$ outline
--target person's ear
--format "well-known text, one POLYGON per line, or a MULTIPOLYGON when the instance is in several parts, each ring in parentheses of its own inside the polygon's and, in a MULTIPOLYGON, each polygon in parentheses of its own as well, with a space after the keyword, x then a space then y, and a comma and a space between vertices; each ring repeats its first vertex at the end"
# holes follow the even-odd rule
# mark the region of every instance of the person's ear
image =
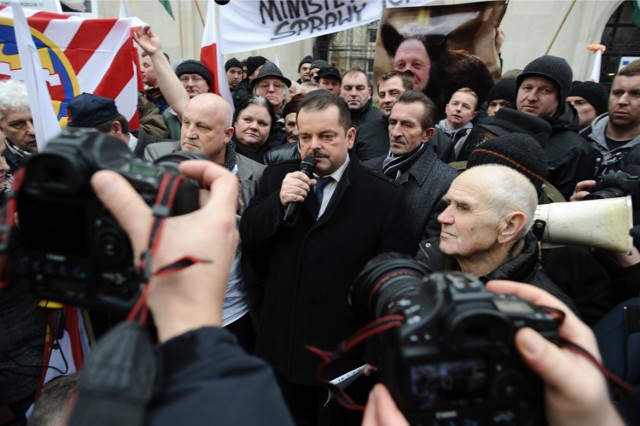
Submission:
POLYGON ((509 212, 503 219, 498 230, 498 242, 502 244, 514 241, 520 236, 527 222, 527 218, 525 214, 521 212, 509 212))
POLYGON ((116 120, 114 120, 111 124, 111 129, 110 133, 116 135, 114 136, 120 137, 122 134, 122 126, 120 122, 116 120))
POLYGON ((234 127, 227 127, 224 132, 225 136, 224 139, 224 143, 227 144, 231 139, 233 135, 235 130, 234 127))
POLYGON ((433 137, 434 137, 436 129, 432 127, 427 129, 423 132, 424 135, 423 139, 423 143, 429 142, 433 137))

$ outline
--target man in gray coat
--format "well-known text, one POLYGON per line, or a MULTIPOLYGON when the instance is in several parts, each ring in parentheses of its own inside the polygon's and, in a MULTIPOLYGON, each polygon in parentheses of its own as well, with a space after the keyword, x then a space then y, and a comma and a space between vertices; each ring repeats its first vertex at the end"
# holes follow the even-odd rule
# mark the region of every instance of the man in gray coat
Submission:
POLYGON ((409 90, 402 93, 393 107, 389 119, 389 130, 390 150, 388 154, 366 161, 365 166, 380 171, 402 185, 406 190, 405 203, 413 235, 425 238, 436 236, 440 234, 440 225, 437 220, 437 216, 446 206, 442 200, 451 183, 457 175, 457 171, 440 160, 435 152, 426 146, 436 133, 433 116, 436 110, 435 104, 425 95, 420 92, 409 90))
POLYGON ((218 95, 209 93, 198 95, 190 99, 183 113, 181 136, 180 141, 161 142, 150 145, 145 149, 144 158, 153 162, 162 156, 179 151, 201 151, 208 155, 212 161, 225 167, 235 173, 241 183, 242 191, 242 202, 245 208, 255 193, 256 188, 265 166, 250 159, 236 153, 235 148, 231 140, 234 130, 232 126, 232 110, 228 102, 218 95))

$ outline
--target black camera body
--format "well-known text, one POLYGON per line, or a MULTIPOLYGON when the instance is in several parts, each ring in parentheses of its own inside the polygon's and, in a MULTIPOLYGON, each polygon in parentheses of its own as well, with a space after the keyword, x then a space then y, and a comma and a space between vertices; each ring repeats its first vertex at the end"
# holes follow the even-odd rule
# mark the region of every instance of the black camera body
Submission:
POLYGON ((412 425, 532 425, 545 424, 542 382, 522 361, 514 345, 514 335, 521 327, 531 327, 553 342, 557 339, 557 322, 549 315, 528 302, 513 296, 485 292, 483 283, 471 275, 459 273, 429 273, 428 269, 417 261, 387 255, 386 260, 374 259, 358 278, 352 287, 351 300, 357 316, 366 321, 392 314, 401 314, 405 319, 402 326, 381 334, 379 345, 379 374, 400 409, 412 425))
MULTIPOLYGON (((138 296, 141 277, 134 265, 132 246, 127 235, 97 197, 90 184, 91 175, 100 170, 105 169, 116 171, 126 179, 150 206, 154 203, 164 173, 178 174, 169 167, 159 167, 151 163, 134 158, 124 143, 115 137, 85 129, 66 129, 63 133, 49 142, 45 150, 32 156, 25 164, 24 179, 16 195, 18 219, 22 241, 22 258, 28 280, 39 298, 118 312, 129 311, 138 296)), ((185 179, 179 186, 170 215, 183 214, 198 209, 198 186, 185 179)))
POLYGON ((626 196, 627 195, 632 195, 634 202, 640 194, 640 177, 631 175, 623 171, 617 171, 617 172, 604 175, 600 181, 595 185, 587 190, 591 193, 584 198, 584 200, 606 199, 626 196))

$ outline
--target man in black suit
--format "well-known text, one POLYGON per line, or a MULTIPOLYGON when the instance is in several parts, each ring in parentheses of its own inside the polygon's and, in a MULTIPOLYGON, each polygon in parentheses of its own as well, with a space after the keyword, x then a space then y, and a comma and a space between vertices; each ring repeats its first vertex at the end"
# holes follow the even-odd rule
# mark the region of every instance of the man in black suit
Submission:
MULTIPOLYGON (((309 177, 300 171, 300 162, 287 162, 269 166, 265 169, 258 193, 243 216, 240 227, 245 268, 249 265, 254 278, 249 284, 249 294, 254 297, 254 308, 260 308, 255 353, 269 362, 275 371, 285 398, 297 424, 316 424, 319 416, 330 419, 331 424, 344 424, 347 412, 332 401, 326 409, 320 409, 328 393, 317 380, 316 372, 320 359, 304 347, 310 345, 327 349, 334 348, 359 327, 347 301, 350 285, 367 261, 379 253, 391 251, 415 253, 417 236, 410 235, 405 225, 402 189, 390 180, 368 170, 357 159, 349 160, 348 151, 353 145, 356 130, 351 126, 350 111, 344 100, 325 91, 315 91, 302 100, 297 120, 302 158, 313 155, 317 161, 314 177, 309 177), (283 220, 285 210, 290 203, 299 203, 298 215, 289 226, 283 220), (319 191, 324 195, 318 200, 319 191)), ((346 363, 343 373, 363 363, 360 354, 354 354, 346 363)))
POLYGON ((408 90, 400 95, 392 109, 388 121, 388 131, 390 143, 389 153, 364 162, 366 166, 383 173, 402 185, 406 192, 404 211, 408 212, 411 235, 422 235, 424 239, 440 235, 440 225, 436 217, 447 207, 442 198, 457 175, 457 171, 440 160, 434 150, 427 146, 435 135, 434 116, 437 107, 427 96, 420 92, 408 90))

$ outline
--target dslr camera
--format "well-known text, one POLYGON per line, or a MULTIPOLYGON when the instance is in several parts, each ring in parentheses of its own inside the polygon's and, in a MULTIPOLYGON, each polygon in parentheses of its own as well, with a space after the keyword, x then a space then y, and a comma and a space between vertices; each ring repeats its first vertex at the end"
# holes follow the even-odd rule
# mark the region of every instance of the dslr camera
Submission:
POLYGON ((356 279, 350 291, 350 303, 357 318, 365 323, 387 315, 399 314, 404 317, 403 326, 381 333, 377 346, 380 379, 387 386, 397 405, 412 425, 534 425, 545 424, 542 382, 521 360, 514 343, 514 334, 522 327, 531 327, 551 341, 556 341, 558 324, 552 316, 526 301, 513 296, 487 293, 482 282, 470 275, 461 273, 431 273, 421 262, 396 254, 385 254, 372 259, 356 279))
POLYGON ((584 198, 584 200, 606 199, 619 197, 623 197, 627 195, 631 195, 634 201, 634 206, 638 195, 640 195, 640 177, 632 175, 623 171, 617 171, 617 172, 604 175, 598 183, 587 190, 591 193, 584 198))
MULTIPOLYGON (((48 143, 46 149, 32 156, 25 164, 24 179, 16 194, 18 221, 22 238, 21 255, 27 278, 39 298, 117 312, 129 311, 138 296, 141 277, 134 263, 132 246, 127 235, 97 197, 90 184, 90 178, 96 172, 103 169, 116 171, 126 179, 150 206, 155 202, 162 177, 167 173, 178 174, 177 167, 158 165, 134 158, 125 144, 120 140, 99 132, 76 128, 66 130, 48 143)), ((173 216, 190 212, 198 208, 198 185, 185 179, 178 188, 174 202, 169 214, 173 216)))

